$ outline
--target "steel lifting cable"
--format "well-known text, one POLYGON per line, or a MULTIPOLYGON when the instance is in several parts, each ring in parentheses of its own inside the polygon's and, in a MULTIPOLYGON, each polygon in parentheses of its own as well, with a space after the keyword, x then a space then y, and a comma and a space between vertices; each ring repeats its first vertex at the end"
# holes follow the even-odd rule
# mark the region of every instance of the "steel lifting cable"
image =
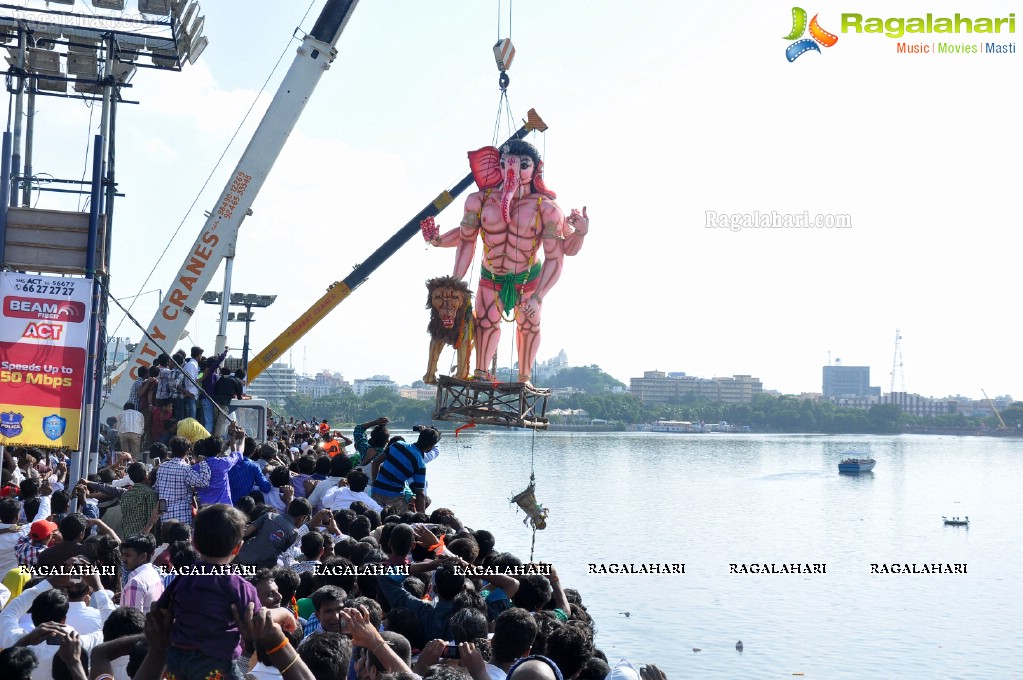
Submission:
MULTIPOLYGON (((509 0, 508 29, 508 38, 511 39, 512 25, 512 20, 513 0, 509 0)), ((498 0, 498 9, 497 32, 497 40, 501 41, 501 0, 498 0)))
POLYGON ((503 70, 501 73, 503 85, 500 94, 493 132, 493 140, 492 142, 495 146, 501 138, 505 139, 510 138, 513 132, 512 123, 514 116, 507 93, 507 84, 508 82, 506 73, 503 70), (502 136, 500 131, 502 119, 505 123, 506 133, 502 136))
POLYGON ((497 109, 493 134, 493 144, 496 145, 500 138, 501 120, 505 120, 507 134, 503 138, 509 138, 513 130, 512 123, 514 117, 507 94, 507 90, 510 80, 506 72, 514 55, 514 49, 511 45, 512 29, 513 0, 509 0, 508 27, 508 34, 506 39, 501 38, 501 19, 502 13, 501 0, 498 0, 498 13, 497 42, 494 49, 497 62, 500 73, 499 80, 499 87, 501 92, 497 109), (506 40, 509 51, 506 64, 502 59, 501 45, 506 40))
MULTIPOLYGON (((537 428, 535 426, 532 428, 531 447, 530 455, 531 459, 531 466, 530 485, 531 487, 535 485, 535 452, 536 432, 537 428)), ((533 561, 534 556, 537 528, 535 522, 532 525, 532 536, 530 554, 530 562, 533 561)))

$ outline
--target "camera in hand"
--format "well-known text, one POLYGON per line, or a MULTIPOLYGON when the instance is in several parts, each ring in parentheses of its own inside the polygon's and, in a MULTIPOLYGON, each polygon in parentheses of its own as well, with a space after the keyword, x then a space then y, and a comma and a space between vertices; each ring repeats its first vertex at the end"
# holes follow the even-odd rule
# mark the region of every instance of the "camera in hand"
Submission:
POLYGON ((441 658, 448 659, 456 659, 460 658, 459 650, 457 645, 453 644, 448 644, 444 649, 441 655, 441 658))

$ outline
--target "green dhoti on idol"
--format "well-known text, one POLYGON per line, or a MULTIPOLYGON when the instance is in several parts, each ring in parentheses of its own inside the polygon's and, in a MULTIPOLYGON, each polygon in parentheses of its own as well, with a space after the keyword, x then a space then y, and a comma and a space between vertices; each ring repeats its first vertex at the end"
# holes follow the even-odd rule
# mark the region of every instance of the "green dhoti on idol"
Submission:
POLYGON ((514 311, 518 305, 521 298, 528 297, 535 291, 541 274, 542 266, 540 262, 536 262, 527 270, 517 273, 512 272, 502 275, 495 275, 484 264, 481 269, 480 288, 487 288, 497 291, 497 298, 500 303, 502 314, 509 320, 514 319, 514 311))
POLYGON ((473 175, 480 190, 467 197, 461 226, 428 240, 436 247, 456 247, 454 277, 464 279, 473 260, 477 239, 483 237, 484 259, 476 300, 476 343, 475 378, 494 381, 489 371, 498 349, 501 320, 515 320, 518 361, 518 381, 528 383, 538 350, 543 299, 560 278, 565 256, 577 255, 590 225, 585 211, 572 210, 568 218, 554 201, 555 195, 542 182, 543 164, 535 147, 521 140, 513 140, 501 148, 485 147, 469 154, 473 175), (537 257, 542 248, 543 261, 537 257))

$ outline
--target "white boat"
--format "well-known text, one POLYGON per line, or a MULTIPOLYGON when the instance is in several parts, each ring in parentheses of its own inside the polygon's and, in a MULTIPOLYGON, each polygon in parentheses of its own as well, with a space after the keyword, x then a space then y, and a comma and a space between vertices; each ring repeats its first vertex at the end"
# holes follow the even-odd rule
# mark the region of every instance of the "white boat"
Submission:
POLYGON ((694 432, 694 428, 693 423, 687 420, 659 420, 650 426, 650 432, 655 433, 690 433, 694 432))
POLYGON ((700 425, 687 421, 660 420, 650 425, 649 432, 674 433, 683 433, 696 432, 700 431, 700 425))

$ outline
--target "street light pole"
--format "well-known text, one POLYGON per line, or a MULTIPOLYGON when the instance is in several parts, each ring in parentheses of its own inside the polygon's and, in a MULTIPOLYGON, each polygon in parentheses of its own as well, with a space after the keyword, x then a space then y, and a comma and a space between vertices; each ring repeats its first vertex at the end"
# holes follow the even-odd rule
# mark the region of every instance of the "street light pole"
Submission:
POLYGON ((215 354, 219 355, 226 349, 227 337, 227 327, 230 299, 231 278, 232 278, 234 256, 233 252, 225 258, 224 290, 221 296, 221 315, 218 334, 216 339, 215 348, 215 354))
POLYGON ((246 304, 245 331, 242 362, 243 360, 243 368, 247 376, 248 370, 249 345, 250 329, 250 325, 252 318, 252 304, 246 304))
MULTIPOLYGON (((203 301, 209 304, 217 304, 221 306, 220 331, 217 343, 217 354, 222 353, 226 344, 226 325, 228 321, 244 321, 246 325, 243 346, 243 353, 242 360, 244 369, 247 374, 250 342, 250 325, 253 319, 253 308, 264 308, 270 306, 276 299, 276 295, 262 295, 239 293, 226 294, 214 291, 208 291, 202 297, 203 301), (242 313, 235 315, 227 311, 230 305, 245 307, 246 311, 243 318, 242 313)), ((227 260, 228 268, 230 268, 233 257, 227 260)))

